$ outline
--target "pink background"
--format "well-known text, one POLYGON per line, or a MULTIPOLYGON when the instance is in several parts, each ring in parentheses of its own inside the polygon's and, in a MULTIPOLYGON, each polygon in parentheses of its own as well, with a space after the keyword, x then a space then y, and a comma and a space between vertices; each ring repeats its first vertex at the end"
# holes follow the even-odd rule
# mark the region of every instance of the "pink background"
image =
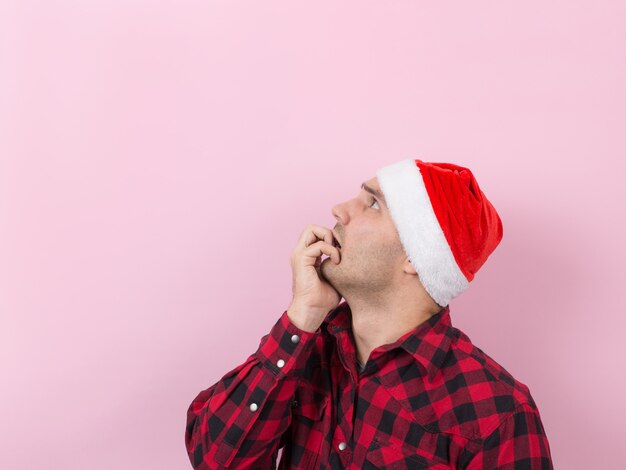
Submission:
POLYGON ((184 447, 186 409, 194 397, 252 354, 291 300, 290 252, 307 223, 334 227, 331 206, 354 196, 379 167, 407 157, 468 165, 503 219, 504 239, 466 291, 451 302, 452 323, 530 388, 540 408, 557 469, 619 468, 624 462, 625 385, 624 196, 617 191, 624 179, 626 93, 625 34, 626 6, 622 1, 484 2, 310 2, 6 0, 0 3, 0 362, 0 467, 4 469, 191 469, 184 447))

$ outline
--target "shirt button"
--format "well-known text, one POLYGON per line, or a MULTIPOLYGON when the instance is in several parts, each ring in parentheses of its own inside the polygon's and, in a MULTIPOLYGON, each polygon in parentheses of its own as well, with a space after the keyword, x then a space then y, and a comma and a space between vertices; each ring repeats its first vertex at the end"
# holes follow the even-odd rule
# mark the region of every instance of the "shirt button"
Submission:
POLYGON ((340 442, 338 446, 339 450, 342 451, 346 448, 347 444, 344 442, 340 442))
POLYGON ((281 368, 285 365, 285 361, 281 359, 280 358, 277 362, 277 366, 280 368, 281 368))
POLYGON ((249 409, 254 412, 255 411, 258 409, 258 405, 256 403, 252 403, 251 405, 250 403, 249 409))
POLYGON ((300 337, 296 334, 294 334, 291 338, 292 343, 298 343, 300 339, 300 337))

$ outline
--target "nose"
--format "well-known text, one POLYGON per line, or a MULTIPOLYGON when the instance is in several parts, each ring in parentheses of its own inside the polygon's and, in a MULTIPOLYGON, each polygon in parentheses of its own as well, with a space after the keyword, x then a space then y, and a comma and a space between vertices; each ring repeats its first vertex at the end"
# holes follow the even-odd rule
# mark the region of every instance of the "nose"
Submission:
POLYGON ((332 211, 331 209, 332 214, 337 220, 341 225, 347 225, 348 221, 348 214, 346 210, 345 209, 345 204, 338 204, 334 206, 333 205, 332 211))

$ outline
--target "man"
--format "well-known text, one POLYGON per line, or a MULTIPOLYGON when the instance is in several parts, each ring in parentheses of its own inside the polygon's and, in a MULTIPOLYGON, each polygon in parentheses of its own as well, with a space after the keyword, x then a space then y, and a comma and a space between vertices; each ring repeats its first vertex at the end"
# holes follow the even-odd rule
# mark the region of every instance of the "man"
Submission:
POLYGON ((283 448, 279 469, 553 469, 550 449, 540 414, 527 386, 517 380, 451 324, 449 301, 469 287, 469 283, 503 237, 502 222, 469 169, 450 163, 432 163, 409 159, 380 168, 355 198, 332 208, 338 223, 333 230, 313 224, 305 230, 292 253, 293 300, 250 358, 198 395, 188 408, 185 441, 190 461, 196 469, 236 468, 275 469, 278 450, 283 448))

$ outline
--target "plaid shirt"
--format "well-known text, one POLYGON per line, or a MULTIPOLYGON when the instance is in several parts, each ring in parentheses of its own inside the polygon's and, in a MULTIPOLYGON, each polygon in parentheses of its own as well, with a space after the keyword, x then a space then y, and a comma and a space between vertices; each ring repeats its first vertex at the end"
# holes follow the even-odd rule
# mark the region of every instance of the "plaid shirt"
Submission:
POLYGON ((450 305, 395 341, 373 349, 363 370, 359 368, 351 332, 351 311, 345 301, 329 313, 317 332, 307 332, 296 327, 284 311, 267 336, 263 336, 256 352, 212 386, 198 394, 188 408, 185 442, 189 458, 195 469, 275 469, 278 449, 283 448, 279 469, 553 469, 549 445, 539 412, 527 386, 520 382, 470 341, 469 337, 451 325, 450 305))

